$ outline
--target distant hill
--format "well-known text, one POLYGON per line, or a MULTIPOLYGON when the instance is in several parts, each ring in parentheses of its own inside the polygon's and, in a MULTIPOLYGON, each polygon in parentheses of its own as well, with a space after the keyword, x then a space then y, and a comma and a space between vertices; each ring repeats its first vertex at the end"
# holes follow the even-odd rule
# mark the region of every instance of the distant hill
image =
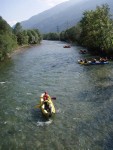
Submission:
POLYGON ((111 14, 113 14, 113 4, 112 0, 97 0, 93 1, 89 0, 79 0, 79 2, 74 1, 76 0, 71 0, 66 2, 65 2, 58 5, 37 15, 36 15, 25 21, 21 22, 21 24, 24 29, 28 29, 37 28, 43 33, 62 31, 66 29, 75 25, 80 20, 82 16, 84 11, 87 10, 95 9, 97 5, 98 6, 101 6, 103 4, 108 4, 110 8, 111 14))

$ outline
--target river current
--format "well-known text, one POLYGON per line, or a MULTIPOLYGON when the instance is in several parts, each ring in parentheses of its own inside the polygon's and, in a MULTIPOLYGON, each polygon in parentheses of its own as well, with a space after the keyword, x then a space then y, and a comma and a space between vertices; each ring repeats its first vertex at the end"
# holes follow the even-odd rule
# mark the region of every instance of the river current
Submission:
POLYGON ((81 47, 77 46, 73 46, 70 48, 62 48, 66 43, 58 41, 44 41, 39 45, 34 47, 28 48, 13 54, 12 58, 5 61, 0 64, 0 150, 113 150, 113 63, 111 62, 105 65, 85 66, 78 64, 78 59, 88 57, 86 58, 91 58, 90 54, 83 55, 79 53, 81 47), (34 107, 39 103, 40 96, 45 90, 52 96, 57 98, 53 101, 56 109, 56 113, 54 117, 48 120, 45 119, 40 110, 34 107))

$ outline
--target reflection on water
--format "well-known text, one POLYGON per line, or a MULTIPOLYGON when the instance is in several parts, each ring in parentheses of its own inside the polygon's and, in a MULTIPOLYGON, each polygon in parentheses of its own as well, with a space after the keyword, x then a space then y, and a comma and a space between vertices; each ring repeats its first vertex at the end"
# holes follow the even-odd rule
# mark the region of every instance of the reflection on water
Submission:
POLYGON ((112 143, 113 139, 113 77, 113 71, 112 67, 113 63, 111 62, 107 65, 85 66, 81 66, 76 61, 82 57, 92 57, 88 54, 86 55, 82 55, 79 53, 80 47, 74 46, 68 49, 62 48, 65 44, 61 42, 43 41, 41 45, 27 49, 22 52, 18 52, 17 54, 13 55, 12 59, 8 60, 0 65, 0 136, 0 149, 3 150, 7 149, 16 150, 25 149, 29 150, 33 149, 46 150, 90 150, 113 150, 113 145, 112 143), (45 119, 40 110, 34 107, 39 103, 39 98, 42 92, 44 92, 46 89, 50 95, 57 98, 54 102, 56 109, 56 115, 49 120, 45 119))

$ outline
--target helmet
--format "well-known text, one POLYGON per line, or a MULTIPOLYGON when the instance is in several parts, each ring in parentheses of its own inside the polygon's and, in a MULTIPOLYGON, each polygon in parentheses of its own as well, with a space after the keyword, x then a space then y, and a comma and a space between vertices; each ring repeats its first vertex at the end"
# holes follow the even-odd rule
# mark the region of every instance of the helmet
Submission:
POLYGON ((48 94, 46 90, 45 93, 46 94, 48 94))

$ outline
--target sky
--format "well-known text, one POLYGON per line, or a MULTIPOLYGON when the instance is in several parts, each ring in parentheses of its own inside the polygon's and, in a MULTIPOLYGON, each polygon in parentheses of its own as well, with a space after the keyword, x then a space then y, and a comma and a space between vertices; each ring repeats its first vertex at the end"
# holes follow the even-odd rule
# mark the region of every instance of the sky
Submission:
MULTIPOLYGON (((42 12, 53 7, 58 4, 69 0, 0 0, 0 17, 1 15, 3 19, 6 20, 9 25, 12 26, 18 22, 19 22, 29 19, 29 18, 42 12)), ((78 1, 80 0, 75 0, 78 1)))

